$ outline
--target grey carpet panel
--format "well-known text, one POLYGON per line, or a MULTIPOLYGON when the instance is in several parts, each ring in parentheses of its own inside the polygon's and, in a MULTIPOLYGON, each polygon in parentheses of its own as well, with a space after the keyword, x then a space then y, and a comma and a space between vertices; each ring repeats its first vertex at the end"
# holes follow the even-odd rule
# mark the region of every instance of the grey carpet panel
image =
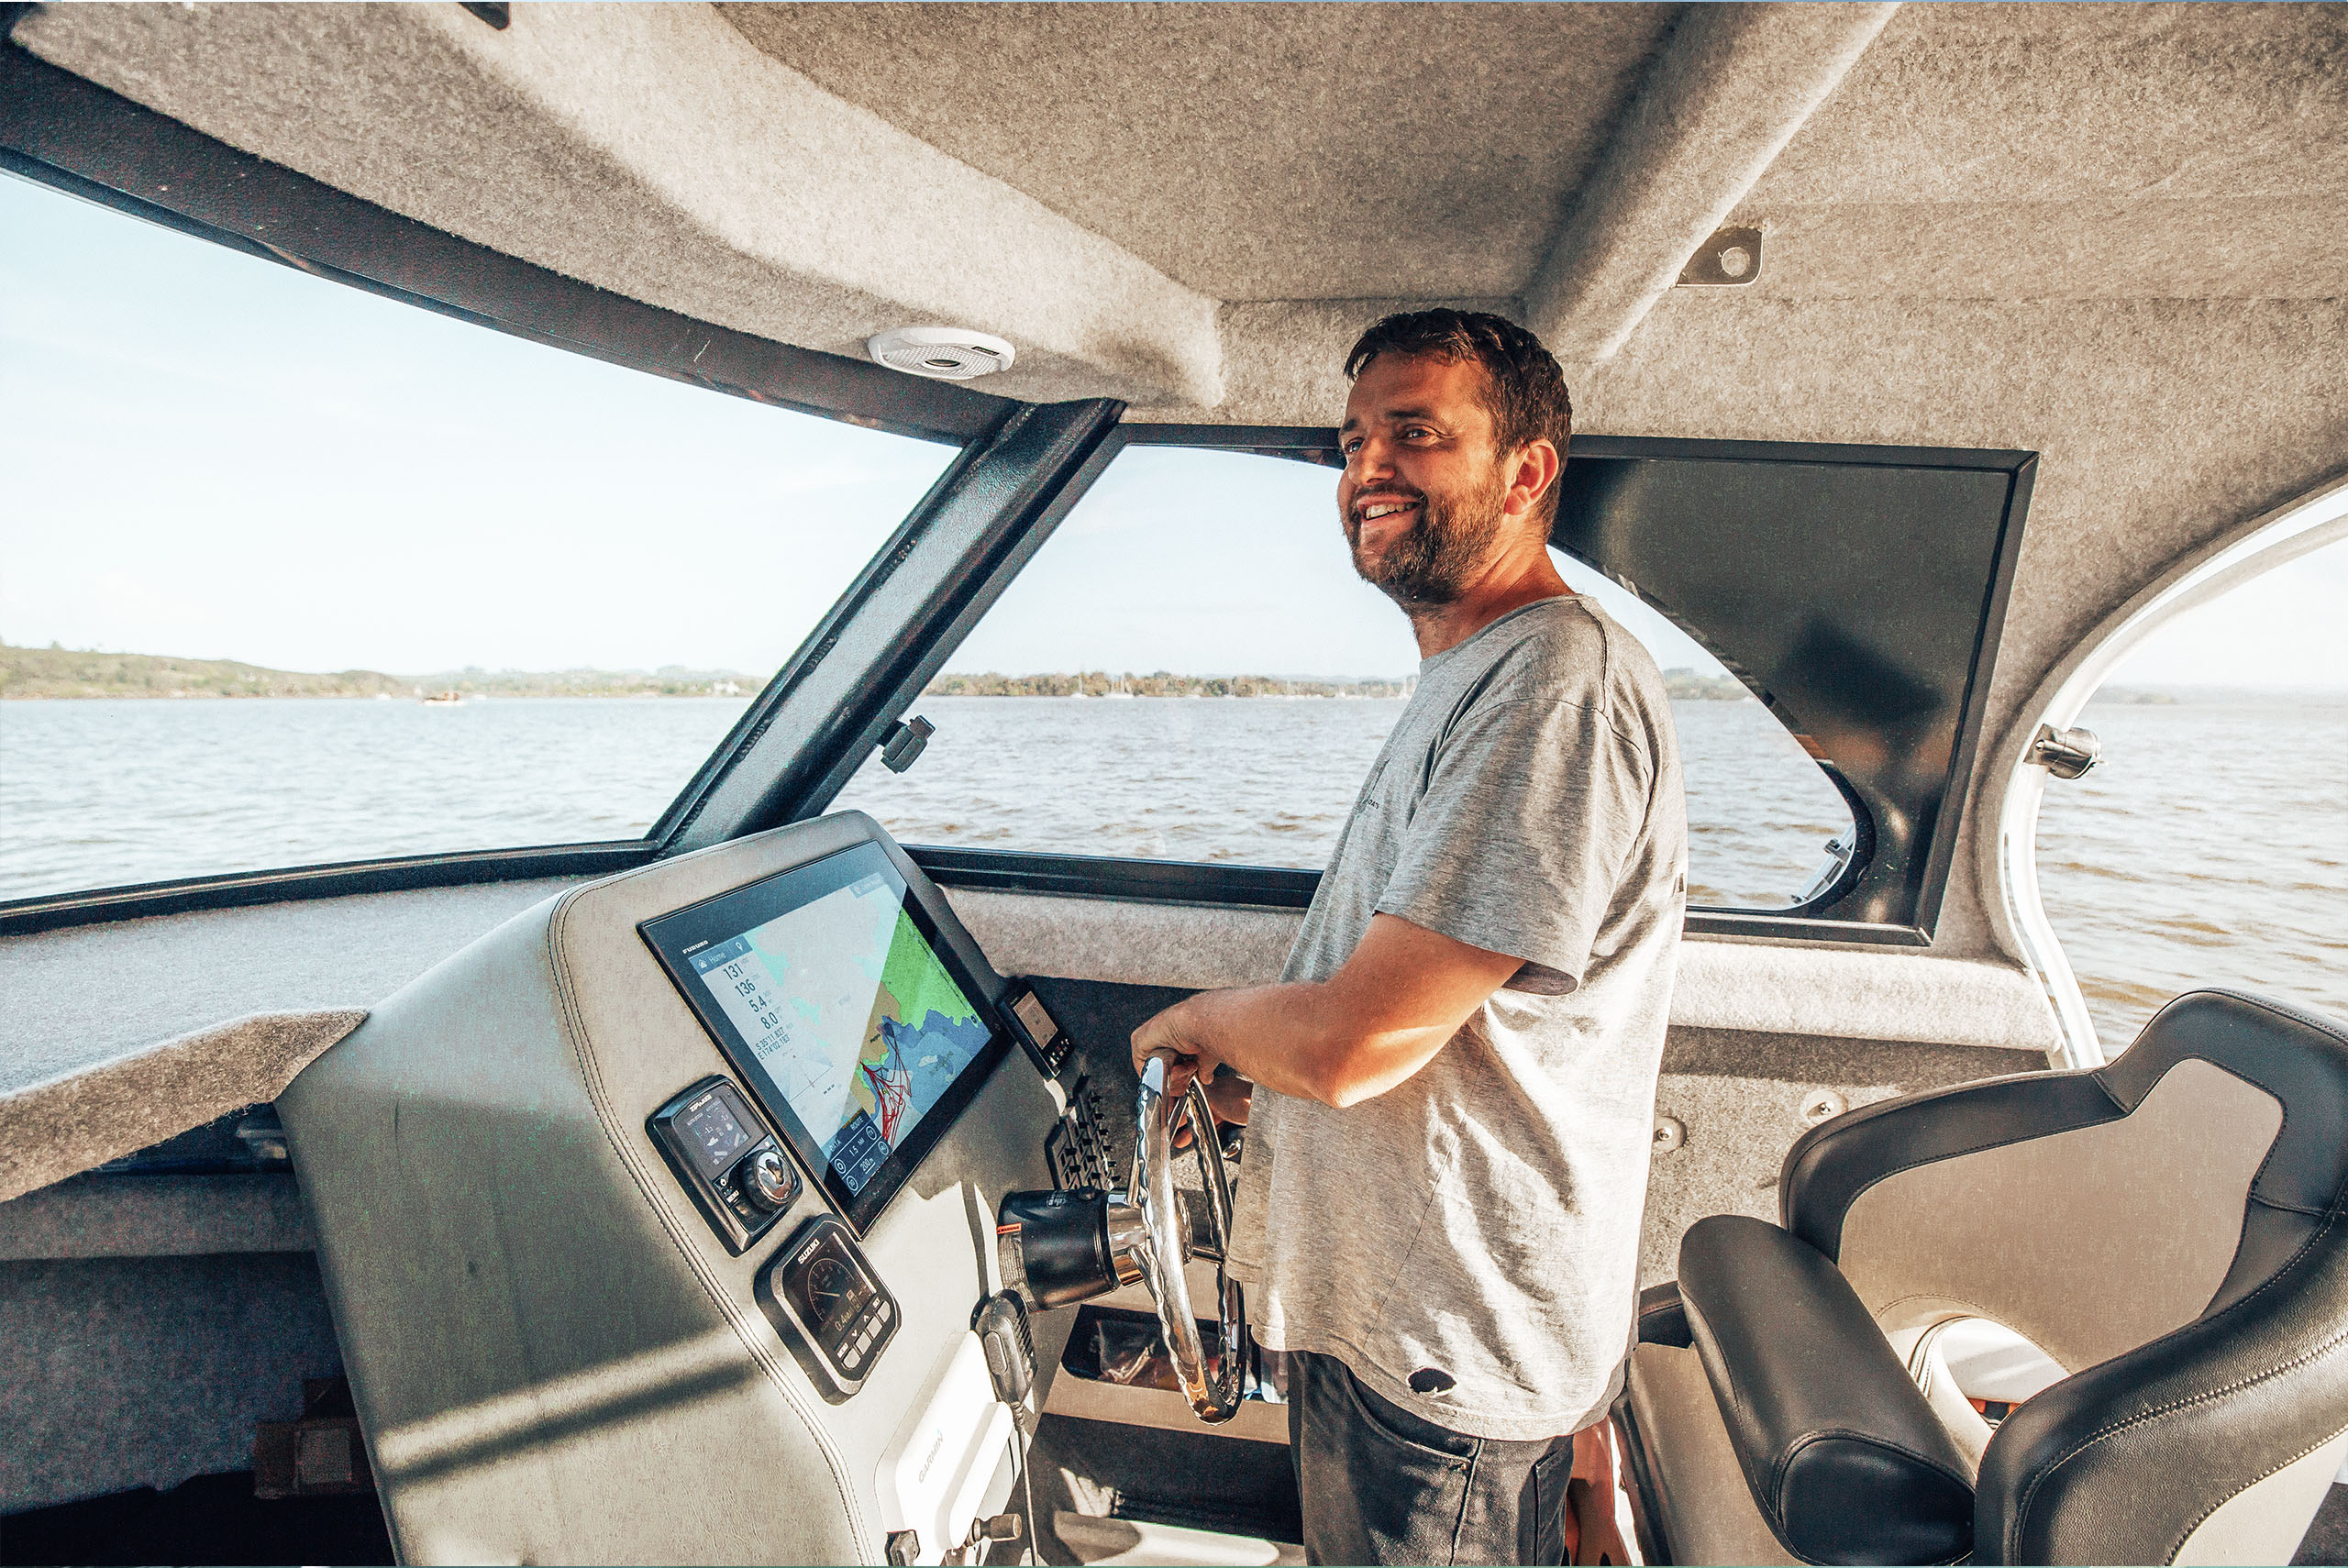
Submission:
POLYGON ((273 1099, 303 1068, 365 1020, 363 1009, 255 1013, 84 1065, 40 1081, 0 1092, 0 1200, 5 1200, 162 1142, 243 1108, 273 1099))
POLYGON ((249 1468, 257 1422, 295 1419, 302 1412, 302 1380, 339 1375, 340 1359, 314 1258, 282 1254, 33 1261, 0 1264, 0 1514, 150 1485, 163 1490, 194 1475, 249 1468))
POLYGON ((544 879, 402 891, 184 913, 0 938, 0 1096, 183 1033, 251 1012, 363 1010, 508 917, 570 886, 574 879, 544 879))
POLYGON ((1036 198, 1193 288, 1225 300, 1517 294, 1550 244, 1556 218, 1545 202, 1490 203, 1497 182, 1550 192, 1572 187, 1597 158, 1679 8, 1667 4, 1567 7, 1502 4, 1445 7, 1438 27, 1423 8, 1379 5, 1092 6, 894 4, 862 6, 721 4, 717 10, 759 50, 835 94, 1036 198), (1379 228, 1423 237, 1413 245, 1361 244, 1333 216, 1376 214, 1379 228), (969 67, 986 60, 988 91, 973 93, 969 67), (1435 86, 1467 73, 1473 94, 1435 86), (1505 57, 1506 72, 1477 69, 1505 57))
POLYGON ((161 1176, 83 1175, 0 1202, 0 1262, 61 1261, 77 1259, 310 1253, 315 1242, 297 1182, 290 1172, 260 1175, 161 1176))
POLYGON ((1667 1034, 1663 1068, 1665 1074, 1693 1077, 1763 1078, 1807 1084, 1883 1084, 1903 1094, 1943 1085, 2046 1069, 2044 1054, 2036 1050, 1988 1048, 1903 1040, 1800 1035, 1675 1025, 1667 1034))
POLYGON ((58 1181, 278 1094, 305 1065, 360 1023, 367 1008, 511 915, 570 885, 570 880, 532 880, 293 902, 156 917, 0 939, 0 1201, 58 1181))

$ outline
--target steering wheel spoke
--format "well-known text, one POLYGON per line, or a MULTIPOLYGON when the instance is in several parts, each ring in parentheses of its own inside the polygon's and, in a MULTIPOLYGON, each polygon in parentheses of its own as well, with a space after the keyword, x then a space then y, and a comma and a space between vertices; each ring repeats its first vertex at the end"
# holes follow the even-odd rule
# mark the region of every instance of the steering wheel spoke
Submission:
POLYGON ((1153 1056, 1143 1072, 1136 1107, 1137 1139, 1127 1203, 1139 1214, 1147 1241, 1146 1255, 1137 1260, 1157 1309, 1168 1353, 1194 1412, 1210 1424, 1226 1421, 1237 1414, 1247 1360, 1247 1334, 1241 1287, 1229 1278, 1227 1259, 1234 1215, 1230 1190, 1203 1087, 1196 1081, 1180 1097, 1166 1093, 1166 1061, 1153 1056), (1204 1353, 1185 1268, 1191 1253, 1187 1220, 1175 1190, 1172 1140, 1178 1125, 1186 1116, 1193 1132, 1190 1149, 1198 1157, 1217 1264, 1218 1354, 1211 1360, 1204 1353))

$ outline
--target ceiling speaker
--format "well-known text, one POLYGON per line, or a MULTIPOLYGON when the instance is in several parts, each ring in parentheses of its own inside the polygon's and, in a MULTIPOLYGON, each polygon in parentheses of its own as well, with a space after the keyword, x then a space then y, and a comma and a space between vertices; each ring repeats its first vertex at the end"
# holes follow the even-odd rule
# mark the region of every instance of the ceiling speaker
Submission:
POLYGON ((868 339, 868 350, 872 359, 890 369, 931 379, 966 381, 1007 369, 1015 361, 1015 350, 1009 341, 965 327, 914 326, 891 329, 868 339))

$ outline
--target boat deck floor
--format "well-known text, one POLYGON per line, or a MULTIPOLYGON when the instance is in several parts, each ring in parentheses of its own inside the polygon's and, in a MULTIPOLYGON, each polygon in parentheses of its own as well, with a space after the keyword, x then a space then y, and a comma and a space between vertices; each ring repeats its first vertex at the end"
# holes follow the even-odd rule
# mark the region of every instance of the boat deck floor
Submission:
MULTIPOLYGON (((1294 1518, 1277 1502, 1276 1474, 1286 1470, 1284 1452, 1260 1443, 1226 1444, 1242 1452, 1209 1468, 1244 1470, 1224 1507, 1166 1507, 1153 1494, 1159 1485, 1213 1479, 1180 1468, 1157 1468, 1176 1457, 1149 1437, 1129 1443, 1115 1432, 1074 1431, 1107 1424, 1053 1419, 1038 1435, 1037 1507, 1055 1525, 1043 1540, 1043 1561, 1064 1564, 1155 1563, 1284 1564, 1302 1562, 1294 1518), (1085 1443, 1083 1456, 1071 1467, 1071 1438, 1085 1443)), ((393 1562, 390 1542, 373 1497, 361 1496, 258 1500, 249 1471, 198 1477, 165 1493, 145 1488, 0 1518, 0 1565, 77 1563, 89 1565, 285 1563, 370 1565, 393 1562)), ((2348 1568, 2348 1485, 2334 1485, 2291 1562, 2348 1568)))

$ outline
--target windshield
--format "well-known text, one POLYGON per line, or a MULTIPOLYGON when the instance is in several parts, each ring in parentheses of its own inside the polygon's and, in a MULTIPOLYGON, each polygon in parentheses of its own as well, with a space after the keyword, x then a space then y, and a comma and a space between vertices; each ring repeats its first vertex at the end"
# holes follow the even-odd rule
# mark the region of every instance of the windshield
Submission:
POLYGON ((514 337, 227 249, 15 178, 0 175, 0 440, 10 480, 0 556, 0 900, 176 878, 401 855, 634 838, 644 834, 778 668, 953 458, 955 448, 732 398, 514 337))

